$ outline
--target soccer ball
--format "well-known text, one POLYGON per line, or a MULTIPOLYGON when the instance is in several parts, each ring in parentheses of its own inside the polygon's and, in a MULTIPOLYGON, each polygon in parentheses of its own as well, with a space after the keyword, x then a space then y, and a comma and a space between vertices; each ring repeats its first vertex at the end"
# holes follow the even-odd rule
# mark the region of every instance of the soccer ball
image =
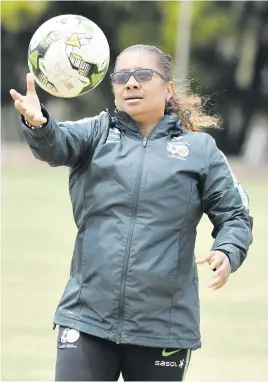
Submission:
POLYGON ((109 65, 110 57, 110 51, 108 42, 102 30, 93 22, 83 16, 75 15, 62 15, 50 19, 41 25, 34 34, 30 42, 28 52, 28 64, 30 71, 34 74, 36 82, 40 85, 40 87, 52 95, 57 97, 70 98, 79 96, 92 90, 102 81, 106 74, 109 65))

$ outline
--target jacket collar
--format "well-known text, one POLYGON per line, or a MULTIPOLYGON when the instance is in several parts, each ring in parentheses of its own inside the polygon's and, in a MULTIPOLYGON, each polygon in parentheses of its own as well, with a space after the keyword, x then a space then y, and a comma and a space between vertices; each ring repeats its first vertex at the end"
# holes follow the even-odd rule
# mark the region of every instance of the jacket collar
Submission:
MULTIPOLYGON (((151 139, 161 138, 161 137, 170 135, 172 136, 184 134, 187 130, 182 126, 182 123, 178 116, 174 112, 169 114, 165 114, 159 122, 154 128, 150 134, 151 139)), ((142 137, 141 133, 136 123, 127 113, 120 111, 116 109, 114 112, 114 118, 109 113, 110 120, 118 129, 124 131, 128 134, 140 138, 142 137)))

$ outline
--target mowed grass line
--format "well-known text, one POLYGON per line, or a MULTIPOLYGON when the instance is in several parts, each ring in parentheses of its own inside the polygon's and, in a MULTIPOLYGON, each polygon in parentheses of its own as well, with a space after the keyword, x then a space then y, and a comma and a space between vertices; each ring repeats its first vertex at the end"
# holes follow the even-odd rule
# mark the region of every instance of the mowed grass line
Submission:
MULTIPOLYGON (((68 191, 68 170, 64 168, 53 169, 47 166, 38 166, 34 168, 12 168, 4 167, 2 171, 2 379, 12 381, 18 380, 37 381, 53 380, 56 351, 56 342, 57 332, 52 330, 52 322, 55 309, 63 291, 68 276, 76 230, 73 220, 68 191)), ((216 293, 206 288, 213 275, 207 266, 200 267, 201 324, 203 345, 202 349, 193 353, 187 381, 267 381, 268 332, 267 273, 268 260, 266 243, 267 235, 266 221, 268 213, 266 198, 268 191, 268 182, 248 183, 244 185, 250 196, 251 210, 254 217, 254 243, 251 248, 248 258, 244 264, 230 279, 227 285, 216 293)), ((212 227, 208 219, 204 217, 199 227, 196 255, 201 256, 209 250, 212 242, 210 235, 212 227)))

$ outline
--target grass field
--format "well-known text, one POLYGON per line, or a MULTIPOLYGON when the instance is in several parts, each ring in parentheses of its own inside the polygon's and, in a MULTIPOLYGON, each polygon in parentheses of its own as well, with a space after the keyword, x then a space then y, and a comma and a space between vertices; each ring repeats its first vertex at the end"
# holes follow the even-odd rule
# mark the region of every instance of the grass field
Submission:
MULTIPOLYGON (((26 168, 4 167, 2 171, 2 374, 1 380, 12 381, 19 380, 36 381, 53 380, 56 346, 56 331, 52 331, 52 322, 55 309, 67 280, 75 235, 75 227, 73 222, 67 184, 68 173, 66 169, 52 169, 45 165, 26 168)), ((186 381, 268 381, 268 280, 267 276, 268 258, 267 241, 268 191, 268 181, 253 182, 249 181, 243 183, 250 196, 251 210, 254 217, 254 241, 245 264, 230 279, 224 288, 216 292, 208 289, 207 285, 211 278, 211 273, 206 265, 200 268, 201 323, 203 345, 202 349, 194 352, 186 381)), ((199 227, 196 255, 201 256, 209 250, 212 241, 210 236, 211 226, 205 217, 199 227)))

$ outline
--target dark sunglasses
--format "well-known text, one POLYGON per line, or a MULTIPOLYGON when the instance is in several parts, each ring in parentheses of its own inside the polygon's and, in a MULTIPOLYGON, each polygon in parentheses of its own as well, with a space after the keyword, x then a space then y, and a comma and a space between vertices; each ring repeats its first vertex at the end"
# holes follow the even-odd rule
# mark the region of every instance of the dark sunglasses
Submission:
POLYGON ((124 71, 112 73, 110 76, 113 84, 126 84, 129 80, 132 75, 134 75, 133 76, 137 82, 143 82, 150 81, 155 73, 159 75, 163 80, 168 81, 162 74, 157 71, 153 69, 139 69, 135 71, 124 71))

